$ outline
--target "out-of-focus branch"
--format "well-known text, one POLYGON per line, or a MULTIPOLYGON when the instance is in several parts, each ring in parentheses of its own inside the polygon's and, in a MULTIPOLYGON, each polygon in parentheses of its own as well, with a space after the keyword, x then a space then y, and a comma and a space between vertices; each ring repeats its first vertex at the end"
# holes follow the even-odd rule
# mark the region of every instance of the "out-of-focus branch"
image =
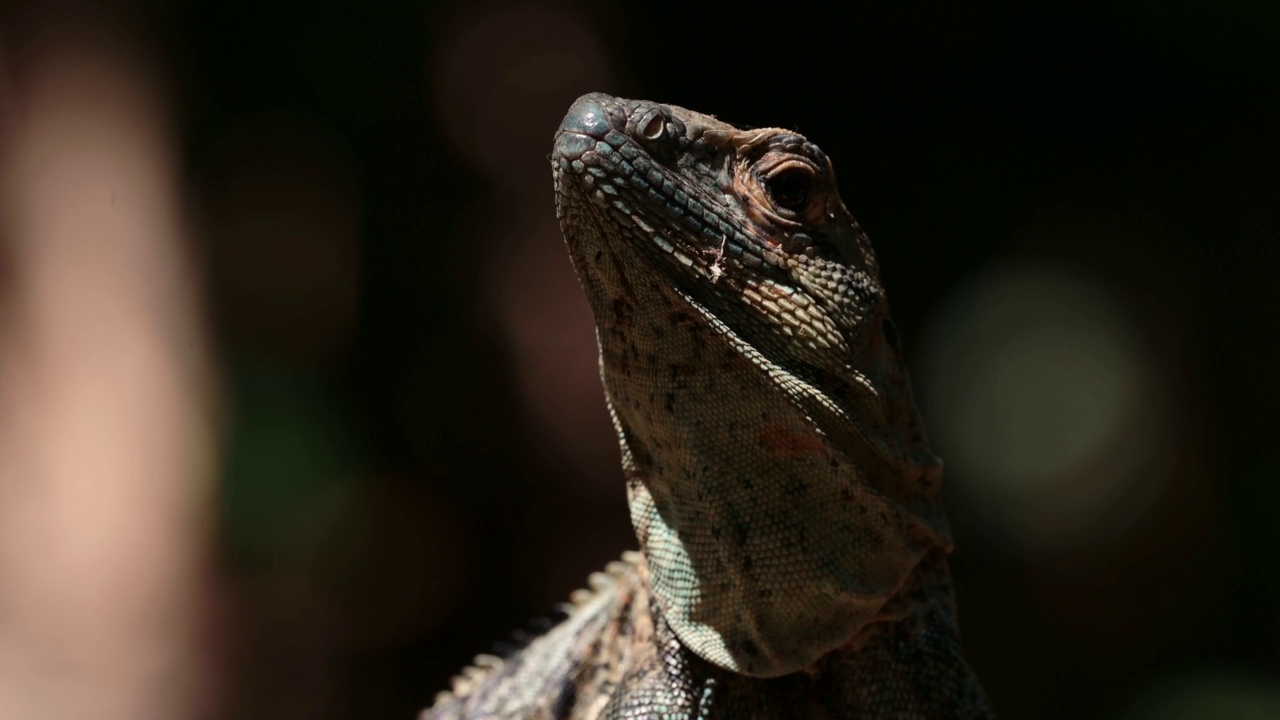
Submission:
POLYGON ((206 607, 209 501, 215 476, 202 325, 187 259, 164 99, 138 58, 102 34, 42 26, 7 70, 0 122, 0 718, 176 719, 210 715, 210 663, 198 645, 206 607))

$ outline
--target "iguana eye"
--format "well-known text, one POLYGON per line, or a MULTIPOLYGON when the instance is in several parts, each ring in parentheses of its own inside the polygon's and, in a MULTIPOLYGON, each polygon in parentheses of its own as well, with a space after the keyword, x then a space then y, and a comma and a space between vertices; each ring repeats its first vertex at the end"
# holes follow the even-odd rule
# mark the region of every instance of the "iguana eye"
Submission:
POLYGON ((828 187, 822 168, 817 162, 788 148, 768 150, 758 157, 747 156, 735 178, 735 187, 746 202, 745 207, 749 215, 761 222, 785 228, 790 232, 798 231, 804 226, 820 223, 828 187))
POLYGON ((784 166, 768 176, 765 183, 772 201, 778 208, 797 214, 803 213, 809 206, 813 196, 814 178, 813 171, 806 166, 797 164, 784 166))

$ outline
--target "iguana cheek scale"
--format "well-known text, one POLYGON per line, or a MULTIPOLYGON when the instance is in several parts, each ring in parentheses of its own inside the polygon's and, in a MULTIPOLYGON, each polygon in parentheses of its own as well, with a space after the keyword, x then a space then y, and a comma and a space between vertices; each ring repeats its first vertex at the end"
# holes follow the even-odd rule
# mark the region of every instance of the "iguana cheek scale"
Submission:
POLYGON ((576 100, 556 133, 552 161, 557 210, 570 255, 594 314, 606 400, 619 440, 631 514, 642 554, 593 579, 594 595, 578 598, 567 619, 514 657, 466 674, 428 713, 429 717, 831 717, 990 718, 982 690, 960 653, 945 555, 953 547, 940 499, 941 466, 924 437, 870 243, 839 198, 831 162, 819 148, 797 133, 773 128, 744 130, 679 107, 591 94, 576 100))

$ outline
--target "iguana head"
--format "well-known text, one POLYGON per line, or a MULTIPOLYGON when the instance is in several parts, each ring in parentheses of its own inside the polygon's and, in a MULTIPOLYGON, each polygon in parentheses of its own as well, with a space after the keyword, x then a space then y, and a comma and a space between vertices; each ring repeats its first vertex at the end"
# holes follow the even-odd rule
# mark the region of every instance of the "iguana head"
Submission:
POLYGON ((871 245, 840 199, 831 162, 817 146, 794 132, 774 128, 743 130, 684 108, 590 93, 576 101, 557 131, 552 159, 559 217, 573 261, 595 315, 606 392, 619 434, 636 527, 653 573, 655 592, 680 639, 712 663, 765 677, 798 670, 852 639, 876 614, 928 549, 951 546, 939 499, 940 465, 924 438, 871 245))

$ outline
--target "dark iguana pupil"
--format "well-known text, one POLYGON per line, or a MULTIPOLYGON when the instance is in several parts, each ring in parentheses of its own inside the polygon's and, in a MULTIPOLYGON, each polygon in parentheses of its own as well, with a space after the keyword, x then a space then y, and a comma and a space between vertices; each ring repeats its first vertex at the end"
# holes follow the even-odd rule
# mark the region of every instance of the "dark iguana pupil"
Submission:
POLYGON ((782 171, 771 176, 767 182, 770 194, 777 205, 787 210, 796 211, 802 210, 809 204, 813 182, 812 174, 807 171, 799 168, 795 168, 782 171))

